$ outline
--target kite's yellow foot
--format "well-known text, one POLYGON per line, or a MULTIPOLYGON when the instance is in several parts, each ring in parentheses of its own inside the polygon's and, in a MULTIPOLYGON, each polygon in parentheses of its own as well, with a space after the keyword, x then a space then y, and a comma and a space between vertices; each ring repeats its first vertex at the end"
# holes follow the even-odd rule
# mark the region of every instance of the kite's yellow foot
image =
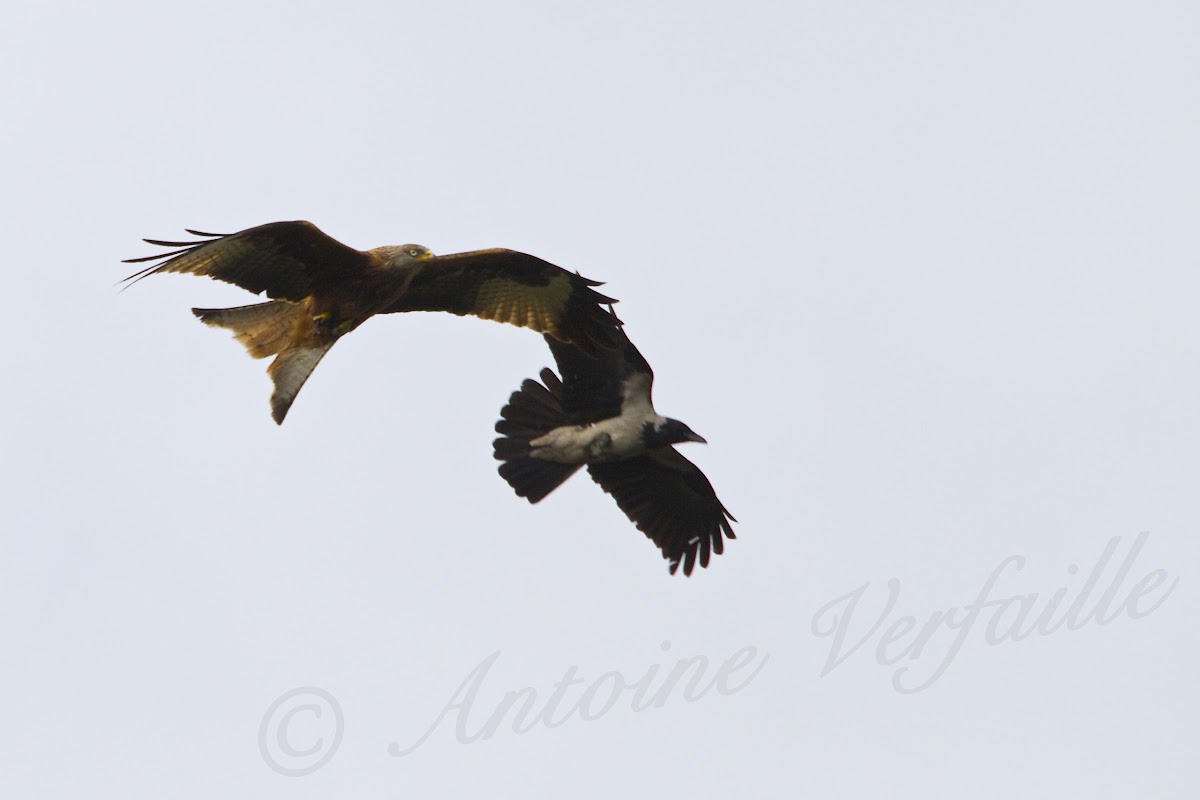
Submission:
POLYGON ((324 312, 313 316, 314 329, 318 337, 322 339, 327 339, 341 334, 335 334, 332 324, 332 312, 324 312))
POLYGON ((338 324, 336 331, 338 335, 343 335, 351 329, 352 325, 352 321, 346 320, 338 324))

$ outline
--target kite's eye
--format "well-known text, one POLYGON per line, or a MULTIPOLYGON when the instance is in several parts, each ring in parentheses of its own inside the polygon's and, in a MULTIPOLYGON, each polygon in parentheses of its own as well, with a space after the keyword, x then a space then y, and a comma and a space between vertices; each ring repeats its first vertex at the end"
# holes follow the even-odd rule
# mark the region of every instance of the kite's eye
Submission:
POLYGON ((420 250, 416 248, 409 248, 409 255, 414 258, 420 257, 420 250))

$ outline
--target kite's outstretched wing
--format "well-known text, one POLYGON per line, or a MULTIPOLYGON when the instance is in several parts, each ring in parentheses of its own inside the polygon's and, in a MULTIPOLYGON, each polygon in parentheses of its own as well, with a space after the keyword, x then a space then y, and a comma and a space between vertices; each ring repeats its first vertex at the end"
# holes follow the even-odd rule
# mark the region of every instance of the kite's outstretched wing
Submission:
POLYGON ((298 302, 324 287, 359 278, 372 267, 372 256, 349 247, 326 235, 309 221, 270 223, 226 235, 187 230, 193 235, 203 237, 200 241, 180 242, 146 239, 147 243, 175 249, 165 253, 126 260, 126 263, 158 262, 125 279, 132 284, 152 274, 170 272, 205 276, 236 285, 256 294, 264 292, 271 298, 298 302))
POLYGON ((434 257, 424 262, 400 298, 380 312, 440 311, 473 316, 532 329, 576 346, 593 357, 599 350, 614 347, 613 333, 622 324, 616 316, 601 306, 617 302, 592 288, 603 284, 582 277, 532 255, 505 249, 489 249, 434 257))

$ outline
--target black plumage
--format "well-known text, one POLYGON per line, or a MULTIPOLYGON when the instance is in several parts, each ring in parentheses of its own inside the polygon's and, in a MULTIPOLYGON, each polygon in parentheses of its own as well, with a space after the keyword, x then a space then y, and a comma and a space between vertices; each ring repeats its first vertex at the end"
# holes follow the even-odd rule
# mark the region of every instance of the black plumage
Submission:
POLYGON ((706 568, 712 554, 722 554, 725 538, 736 538, 730 522, 736 521, 719 500, 705 474, 671 445, 688 441, 705 442, 682 422, 656 414, 651 399, 653 373, 648 363, 624 333, 617 330, 618 347, 594 356, 545 336, 563 379, 547 368, 540 371, 541 382, 527 378, 504 407, 495 428, 502 436, 494 441, 494 458, 503 461, 498 471, 519 495, 536 504, 584 465, 603 490, 612 496, 629 519, 659 547, 674 574, 682 563, 684 575, 690 575, 696 563, 706 568))

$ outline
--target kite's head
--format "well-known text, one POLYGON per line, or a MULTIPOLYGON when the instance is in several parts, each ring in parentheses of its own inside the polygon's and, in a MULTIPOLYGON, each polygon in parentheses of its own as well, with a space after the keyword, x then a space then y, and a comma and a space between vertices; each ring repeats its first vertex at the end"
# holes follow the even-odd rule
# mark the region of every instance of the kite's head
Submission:
POLYGON ((398 248, 402 253, 403 257, 410 260, 421 262, 429 260, 433 257, 433 253, 426 247, 414 244, 406 244, 398 248))
POLYGON ((382 258, 386 264, 392 267, 410 267, 415 263, 419 263, 427 261, 433 257, 432 252, 426 247, 414 244, 406 244, 399 246, 388 246, 377 248, 371 252, 382 258))

